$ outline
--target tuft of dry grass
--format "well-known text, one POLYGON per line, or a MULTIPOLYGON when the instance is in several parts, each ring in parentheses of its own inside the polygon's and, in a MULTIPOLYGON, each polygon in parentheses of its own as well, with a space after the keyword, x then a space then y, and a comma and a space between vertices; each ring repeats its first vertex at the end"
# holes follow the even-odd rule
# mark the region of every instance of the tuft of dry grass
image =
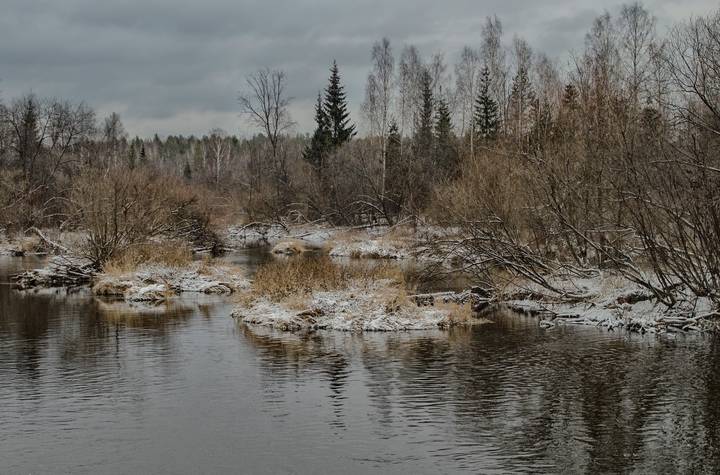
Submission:
POLYGON ((180 267, 189 265, 192 261, 192 252, 188 246, 183 242, 169 241, 171 242, 153 243, 145 243, 132 246, 105 264, 103 269, 105 273, 112 274, 123 274, 134 271, 142 264, 155 264, 173 267, 180 267))
POLYGON ((439 299, 435 302, 435 307, 448 312, 448 321, 451 325, 460 324, 465 324, 476 321, 477 319, 473 310, 470 301, 463 304, 452 302, 445 302, 439 299))
POLYGON ((284 300, 297 295, 307 295, 315 291, 345 290, 354 285, 359 286, 366 286, 377 280, 387 280, 396 285, 402 282, 402 273, 397 266, 392 266, 386 263, 375 265, 371 265, 360 263, 352 263, 348 265, 339 265, 326 256, 316 257, 294 257, 287 259, 273 261, 260 267, 255 276, 252 286, 252 290, 255 295, 261 295, 276 301, 284 300))

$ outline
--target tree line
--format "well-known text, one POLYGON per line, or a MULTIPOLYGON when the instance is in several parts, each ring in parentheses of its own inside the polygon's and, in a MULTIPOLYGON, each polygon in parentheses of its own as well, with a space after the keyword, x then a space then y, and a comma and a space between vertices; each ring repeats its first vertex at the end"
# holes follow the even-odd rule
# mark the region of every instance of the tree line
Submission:
POLYGON ((115 113, 98 124, 93 111, 84 105, 26 95, 0 107, 0 218, 6 228, 77 225, 78 206, 72 206, 74 189, 88 173, 121 182, 128 171, 170 181, 184 191, 184 201, 202 202, 209 219, 325 221, 336 225, 430 221, 458 229, 463 237, 450 248, 487 281, 501 268, 550 286, 545 276, 560 269, 578 273, 610 266, 656 294, 664 303, 673 304, 673 289, 682 284, 696 295, 716 298, 720 275, 719 145, 720 127, 720 12, 689 19, 660 34, 654 16, 638 2, 594 19, 582 49, 563 67, 518 36, 509 39, 499 18, 487 17, 474 45, 463 48, 451 68, 441 53, 426 57, 413 45, 404 46, 397 56, 389 38, 374 43, 360 116, 353 117, 338 64, 334 61, 317 97, 314 132, 307 135, 295 134, 285 72, 268 68, 248 75, 237 104, 258 134, 246 140, 217 129, 202 137, 129 138, 115 113))

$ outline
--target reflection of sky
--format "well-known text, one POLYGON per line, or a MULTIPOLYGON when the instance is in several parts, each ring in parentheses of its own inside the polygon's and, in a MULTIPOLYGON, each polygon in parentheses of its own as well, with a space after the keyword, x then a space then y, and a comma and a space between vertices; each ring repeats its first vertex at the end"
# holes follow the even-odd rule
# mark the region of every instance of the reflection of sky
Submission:
MULTIPOLYGON (((90 0, 40 1, 4 0, 0 9, 0 87, 6 99, 32 90, 39 95, 86 100, 104 116, 113 111, 121 113, 130 134, 202 134, 217 126, 234 133, 248 133, 248 126, 239 119, 236 99, 245 75, 261 67, 283 68, 288 73, 289 93, 295 99, 292 112, 301 133, 311 129, 316 92, 325 85, 329 63, 336 57, 343 73, 354 117, 358 120, 372 42, 387 35, 395 45, 396 57, 403 44, 416 44, 426 56, 442 51, 451 65, 464 45, 478 46, 481 23, 487 15, 497 14, 506 26, 508 44, 514 35, 525 37, 534 48, 557 58, 564 67, 569 49, 579 50, 593 18, 607 9, 614 14, 625 1, 551 0, 540 2, 532 0, 456 0, 452 2, 413 0, 340 2, 328 0, 301 1, 215 0, 206 1, 150 0, 96 1, 90 0)), ((706 13, 717 6, 716 0, 648 0, 643 3, 659 18, 662 31, 675 20, 706 13)))
POLYGON ((345 333, 288 334, 238 325, 229 316, 229 306, 216 298, 179 299, 165 313, 81 297, 21 295, 0 291, 0 443, 5 471, 13 472, 64 471, 314 473, 335 473, 338 466, 348 473, 422 473, 533 470, 537 471, 652 472, 700 471, 699 464, 717 463, 719 408, 720 370, 715 343, 701 337, 669 340, 611 333, 595 328, 559 327, 542 331, 533 318, 497 315, 493 324, 449 331, 354 335, 345 333))

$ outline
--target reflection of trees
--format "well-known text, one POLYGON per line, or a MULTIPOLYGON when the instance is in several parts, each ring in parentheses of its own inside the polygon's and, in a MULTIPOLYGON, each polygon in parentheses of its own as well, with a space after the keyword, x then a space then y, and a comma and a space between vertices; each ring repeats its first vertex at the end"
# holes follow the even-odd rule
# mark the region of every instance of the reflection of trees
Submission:
MULTIPOLYGON (((288 334, 241 326, 243 334, 262 354, 262 370, 268 380, 280 385, 301 380, 317 384, 316 374, 341 376, 338 381, 328 378, 331 399, 344 390, 348 371, 359 360, 362 370, 354 370, 352 380, 361 379, 368 396, 368 412, 377 438, 410 437, 417 430, 446 434, 446 450, 437 452, 449 460, 474 460, 482 466, 495 465, 501 470, 541 470, 575 472, 608 472, 629 471, 650 472, 703 471, 703 463, 718 466, 720 405, 714 396, 720 389, 720 350, 717 343, 682 345, 647 337, 628 342, 626 335, 585 328, 562 327, 547 331, 539 330, 536 320, 496 314, 495 324, 430 334, 424 333, 349 335, 334 333, 288 334), (493 453, 502 455, 495 461, 493 453)), ((425 440, 428 450, 437 449, 438 439, 425 440)))
POLYGON ((64 373, 72 377, 73 383, 92 393, 113 393, 113 384, 126 385, 131 378, 125 378, 120 369, 129 372, 132 368, 126 368, 128 359, 132 358, 132 349, 126 337, 129 332, 140 332, 153 343, 152 350, 171 365, 173 349, 170 329, 186 322, 195 313, 192 308, 173 303, 155 308, 144 306, 131 306, 121 302, 105 301, 93 298, 88 292, 69 293, 61 290, 33 292, 19 292, 6 287, 0 288, 0 357, 4 362, 16 360, 15 368, 0 365, 0 380, 10 380, 3 377, 6 370, 17 384, 32 383, 42 376, 61 377, 64 373), (97 371, 108 371, 107 365, 113 358, 117 361, 116 378, 106 378, 108 386, 92 389, 98 382, 97 371))

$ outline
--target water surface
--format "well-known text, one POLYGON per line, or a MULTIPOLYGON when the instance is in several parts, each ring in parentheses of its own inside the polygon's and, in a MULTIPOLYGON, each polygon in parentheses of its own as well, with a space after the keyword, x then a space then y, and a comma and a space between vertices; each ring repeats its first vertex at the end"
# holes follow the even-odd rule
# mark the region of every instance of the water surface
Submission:
MULTIPOLYGON (((229 316, 230 305, 223 298, 187 297, 156 308, 136 307, 96 299, 84 292, 19 294, 5 285, 0 286, 0 473, 488 473, 555 472, 716 473, 720 467, 720 344, 712 337, 658 338, 575 327, 540 329, 535 319, 500 313, 492 315, 492 324, 446 332, 354 335, 330 332, 294 335, 237 325, 229 316)), ((7 274, 38 263, 31 259, 0 259, 0 281, 7 281, 7 274)), ((235 258, 240 265, 254 265, 252 259, 235 258)))

